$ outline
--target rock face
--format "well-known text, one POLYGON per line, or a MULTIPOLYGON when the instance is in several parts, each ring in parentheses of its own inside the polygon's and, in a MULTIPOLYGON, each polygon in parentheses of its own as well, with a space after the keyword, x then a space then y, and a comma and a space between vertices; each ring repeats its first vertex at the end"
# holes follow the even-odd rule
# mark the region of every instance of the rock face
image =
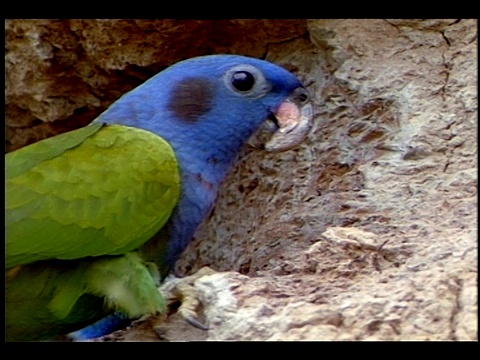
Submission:
MULTIPOLYGON (((477 20, 386 20, 231 20, 219 21, 141 20, 12 20, 6 21, 7 49, 7 148, 11 150, 40 139, 88 123, 118 97, 168 65, 183 58, 210 53, 236 53, 269 59, 297 73, 311 92, 316 112, 316 124, 307 142, 294 151, 271 155, 245 147, 243 156, 224 183, 215 210, 177 264, 178 273, 193 274, 206 265, 219 272, 200 276, 192 282, 203 304, 202 315, 210 330, 196 330, 174 314, 161 324, 163 340, 477 340, 477 330, 477 25, 477 20)), ((153 332, 160 320, 154 318, 108 337, 117 341, 160 340, 153 332)))

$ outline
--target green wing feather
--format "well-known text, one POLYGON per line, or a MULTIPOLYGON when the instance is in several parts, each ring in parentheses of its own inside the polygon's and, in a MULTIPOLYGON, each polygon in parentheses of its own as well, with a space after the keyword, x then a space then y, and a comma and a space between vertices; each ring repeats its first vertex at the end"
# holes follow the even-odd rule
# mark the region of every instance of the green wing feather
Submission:
POLYGON ((6 268, 51 259, 75 259, 93 256, 124 254, 139 247, 155 234, 166 222, 178 200, 180 189, 180 178, 178 166, 173 150, 167 142, 153 133, 140 129, 117 125, 105 126, 93 124, 87 127, 44 140, 6 155, 6 268))
POLYGON ((82 260, 37 262, 29 265, 16 267, 7 273, 5 291, 6 298, 5 325, 6 341, 26 341, 46 339, 77 330, 90 324, 114 311, 122 312, 133 319, 142 315, 165 311, 164 300, 157 288, 158 281, 151 269, 135 251, 121 256, 92 258, 82 260))

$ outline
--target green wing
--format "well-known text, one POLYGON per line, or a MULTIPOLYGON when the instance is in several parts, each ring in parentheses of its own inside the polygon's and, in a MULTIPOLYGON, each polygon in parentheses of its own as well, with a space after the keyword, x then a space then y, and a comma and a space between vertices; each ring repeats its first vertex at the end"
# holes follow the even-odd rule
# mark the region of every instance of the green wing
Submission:
POLYGON ((92 256, 123 254, 137 248, 148 240, 165 224, 178 200, 180 189, 180 178, 178 166, 173 150, 167 142, 153 133, 140 129, 118 125, 104 126, 100 124, 92 124, 86 127, 39 142, 6 155, 6 268, 49 259, 75 259, 92 256))

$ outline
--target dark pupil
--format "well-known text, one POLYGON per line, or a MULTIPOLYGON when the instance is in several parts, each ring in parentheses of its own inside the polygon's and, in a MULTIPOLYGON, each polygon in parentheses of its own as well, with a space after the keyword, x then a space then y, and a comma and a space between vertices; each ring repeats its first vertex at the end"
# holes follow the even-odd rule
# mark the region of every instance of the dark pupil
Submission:
POLYGON ((232 77, 232 85, 237 89, 240 91, 245 91, 249 90, 253 87, 254 83, 254 78, 252 74, 248 72, 244 71, 241 71, 234 73, 232 77))

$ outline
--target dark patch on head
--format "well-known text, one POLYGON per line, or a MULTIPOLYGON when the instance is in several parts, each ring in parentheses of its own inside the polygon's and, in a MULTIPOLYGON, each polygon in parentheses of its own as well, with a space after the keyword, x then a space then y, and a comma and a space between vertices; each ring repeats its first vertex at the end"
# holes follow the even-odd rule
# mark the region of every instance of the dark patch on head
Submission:
POLYGON ((169 103, 167 105, 167 109, 175 114, 180 120, 191 122, 195 122, 202 115, 208 112, 211 108, 214 91, 214 86, 211 81, 205 78, 188 78, 176 84, 173 88, 169 103))

